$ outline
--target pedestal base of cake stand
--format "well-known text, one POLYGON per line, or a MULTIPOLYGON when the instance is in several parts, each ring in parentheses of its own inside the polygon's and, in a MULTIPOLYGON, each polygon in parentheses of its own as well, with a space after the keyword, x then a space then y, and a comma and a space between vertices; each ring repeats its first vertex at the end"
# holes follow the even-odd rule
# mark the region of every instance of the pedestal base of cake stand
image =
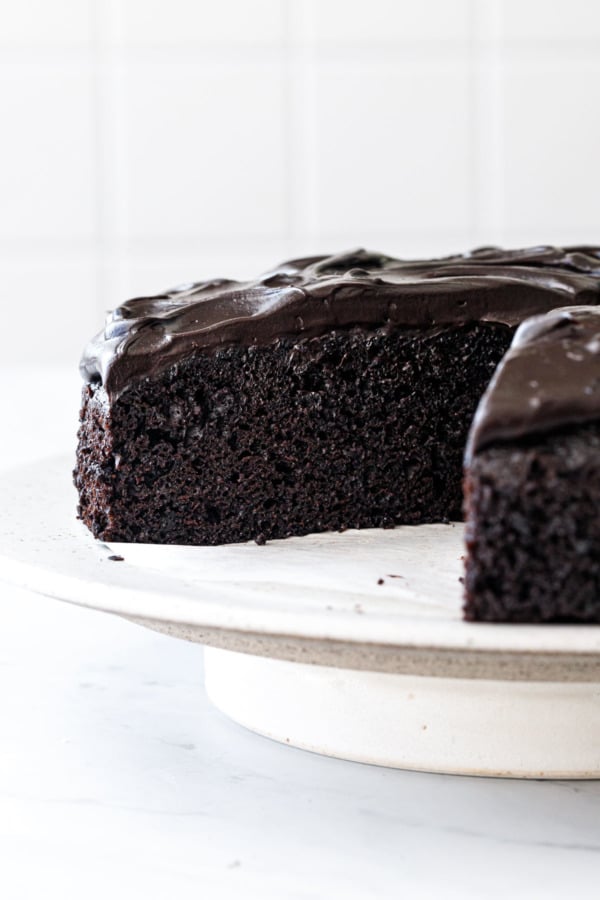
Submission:
POLYGON ((230 718, 255 732, 294 747, 357 762, 422 771, 470 775, 527 778, 600 778, 600 685, 591 683, 510 682, 377 673, 294 663, 206 647, 206 688, 211 701, 230 718))
POLYGON ((463 525, 455 523, 315 534, 257 545, 253 542, 204 547, 142 544, 105 544, 95 541, 73 514, 70 458, 56 458, 25 466, 0 477, 0 577, 14 585, 64 601, 116 614, 158 632, 212 647, 206 651, 208 692, 217 707, 250 729, 296 747, 359 762, 434 772, 538 778, 600 778, 600 625, 510 625, 464 622, 461 615, 464 542, 463 525))

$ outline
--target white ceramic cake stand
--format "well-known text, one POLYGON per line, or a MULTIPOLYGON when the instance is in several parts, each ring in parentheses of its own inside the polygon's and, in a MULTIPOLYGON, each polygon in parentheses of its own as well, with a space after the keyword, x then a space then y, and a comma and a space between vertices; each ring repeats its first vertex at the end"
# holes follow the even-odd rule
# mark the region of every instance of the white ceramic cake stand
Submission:
POLYGON ((454 773, 527 777, 600 777, 600 626, 522 626, 466 624, 461 619, 462 526, 455 524, 315 535, 258 545, 253 543, 212 547, 167 547, 152 545, 106 545, 95 541, 75 518, 70 459, 55 459, 5 474, 0 481, 0 575, 4 580, 58 599, 111 612, 170 635, 205 644, 207 688, 212 701, 229 716, 257 732, 289 744, 338 757, 396 767, 454 773))

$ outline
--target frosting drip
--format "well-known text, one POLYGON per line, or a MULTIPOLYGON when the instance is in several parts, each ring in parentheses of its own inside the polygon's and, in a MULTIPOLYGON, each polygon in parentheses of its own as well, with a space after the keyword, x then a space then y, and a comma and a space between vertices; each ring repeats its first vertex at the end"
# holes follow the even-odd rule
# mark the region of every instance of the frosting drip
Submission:
POLYGON ((157 374, 194 352, 208 352, 229 344, 267 344, 281 337, 304 338, 353 327, 376 328, 445 327, 479 321, 518 325, 525 317, 569 304, 598 303, 600 298, 600 247, 542 247, 517 250, 486 248, 441 259, 407 261, 361 250, 334 256, 320 256, 288 261, 254 281, 242 282, 220 279, 185 285, 160 295, 129 300, 108 315, 105 329, 88 344, 81 362, 81 374, 88 383, 102 383, 112 400, 139 379, 157 374))

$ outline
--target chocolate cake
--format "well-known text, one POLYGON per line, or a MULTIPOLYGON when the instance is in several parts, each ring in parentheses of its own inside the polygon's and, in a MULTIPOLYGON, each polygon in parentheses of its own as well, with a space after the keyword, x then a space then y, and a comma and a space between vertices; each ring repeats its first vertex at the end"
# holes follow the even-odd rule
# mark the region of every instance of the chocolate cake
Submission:
POLYGON ((567 304, 598 303, 600 278, 600 248, 540 248, 510 251, 488 248, 439 260, 402 261, 366 251, 290 261, 253 282, 214 280, 191 285, 154 297, 129 300, 109 315, 105 329, 85 350, 81 370, 85 381, 75 479, 79 494, 79 516, 98 538, 115 541, 200 544, 267 539, 354 527, 391 527, 399 523, 437 522, 461 517, 463 451, 473 412, 518 324, 528 316, 567 304))
POLYGON ((576 306, 533 318, 522 324, 482 399, 473 424, 466 453, 466 536, 467 544, 465 617, 472 620, 527 622, 600 622, 600 309, 576 306))

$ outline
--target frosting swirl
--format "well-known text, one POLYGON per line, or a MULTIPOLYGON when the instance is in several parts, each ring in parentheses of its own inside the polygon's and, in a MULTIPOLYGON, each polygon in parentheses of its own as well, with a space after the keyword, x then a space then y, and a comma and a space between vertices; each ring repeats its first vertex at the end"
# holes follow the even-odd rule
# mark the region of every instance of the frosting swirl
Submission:
POLYGON ((264 345, 283 337, 310 338, 336 329, 373 328, 449 327, 474 322, 494 322, 516 327, 525 317, 560 306, 600 302, 600 247, 539 247, 515 250, 486 247, 464 254, 429 260, 401 260, 361 249, 334 256, 318 256, 288 261, 255 280, 246 282, 218 279, 185 285, 156 296, 128 300, 108 315, 105 328, 86 346, 81 363, 82 377, 89 383, 102 383, 113 400, 136 381, 159 373, 194 352, 210 352, 227 344, 264 345))

